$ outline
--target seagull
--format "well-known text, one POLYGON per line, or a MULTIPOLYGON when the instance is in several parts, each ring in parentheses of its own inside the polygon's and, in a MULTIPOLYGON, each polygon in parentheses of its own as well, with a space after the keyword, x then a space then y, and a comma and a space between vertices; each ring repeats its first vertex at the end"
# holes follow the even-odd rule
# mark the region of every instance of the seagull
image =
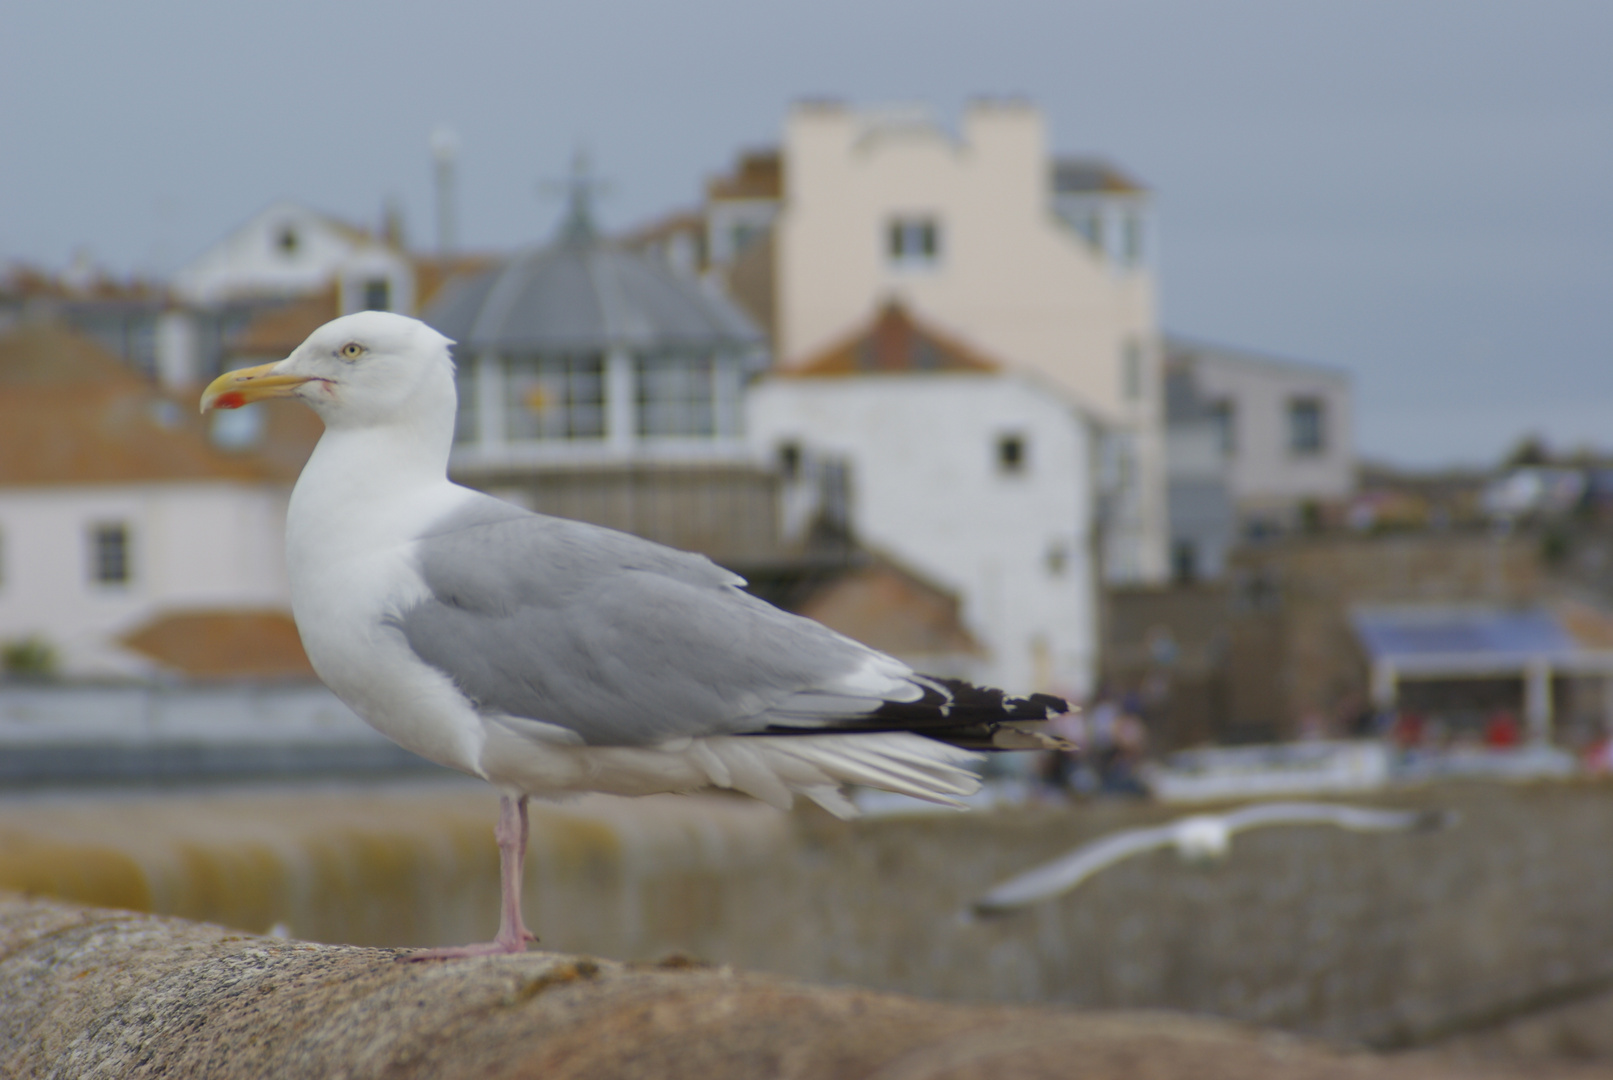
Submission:
POLYGON ((857 814, 840 785, 858 784, 954 805, 979 788, 975 751, 1069 747, 1037 728, 1069 706, 1050 694, 1011 697, 1002 691, 919 674, 900 661, 742 592, 743 579, 705 559, 613 530, 530 512, 446 479, 457 409, 451 341, 421 321, 390 313, 363 311, 322 326, 283 361, 223 374, 202 393, 202 412, 277 398, 297 398, 320 415, 326 428, 290 495, 285 550, 293 614, 315 673, 358 715, 400 745, 434 762, 489 781, 500 792, 501 917, 494 941, 412 954, 423 959, 521 952, 534 939, 520 912, 529 799, 592 791, 634 796, 715 787, 740 791, 783 809, 800 793, 841 818, 857 814))
POLYGON ((1183 860, 1199 865, 1220 860, 1229 854, 1233 834, 1246 829, 1276 826, 1330 825, 1358 832, 1428 831, 1454 824, 1454 815, 1443 811, 1406 811, 1376 810, 1333 804, 1305 803, 1271 803, 1248 806, 1223 814, 1196 814, 1163 825, 1119 831, 1084 845, 1067 854, 1001 883, 974 902, 972 911, 979 915, 1002 915, 1068 892, 1103 870, 1133 856, 1172 846, 1183 860))

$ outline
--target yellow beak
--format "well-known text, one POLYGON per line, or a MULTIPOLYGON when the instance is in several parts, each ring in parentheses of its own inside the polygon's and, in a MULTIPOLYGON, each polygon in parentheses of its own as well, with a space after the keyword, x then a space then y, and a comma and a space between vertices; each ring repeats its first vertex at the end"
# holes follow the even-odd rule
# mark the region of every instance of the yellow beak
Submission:
POLYGON ((207 386, 201 398, 200 407, 202 414, 214 408, 235 409, 259 400, 293 396, 296 388, 312 380, 309 376, 274 374, 275 362, 250 368, 224 373, 207 386))

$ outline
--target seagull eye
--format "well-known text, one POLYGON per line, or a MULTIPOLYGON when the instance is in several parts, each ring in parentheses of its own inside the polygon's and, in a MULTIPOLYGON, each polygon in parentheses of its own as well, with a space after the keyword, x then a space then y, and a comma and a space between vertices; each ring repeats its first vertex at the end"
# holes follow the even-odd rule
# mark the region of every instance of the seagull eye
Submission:
POLYGON ((362 356, 365 351, 364 347, 356 342, 350 342, 339 349, 339 355, 344 358, 350 360, 355 360, 362 356))

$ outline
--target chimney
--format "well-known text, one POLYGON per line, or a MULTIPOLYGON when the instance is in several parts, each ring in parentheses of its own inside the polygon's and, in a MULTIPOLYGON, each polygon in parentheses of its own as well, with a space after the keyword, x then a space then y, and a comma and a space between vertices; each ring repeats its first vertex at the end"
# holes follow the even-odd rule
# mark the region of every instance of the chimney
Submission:
POLYGON ((451 254, 457 243, 456 233, 454 188, 458 146, 458 138, 454 131, 445 125, 438 125, 431 134, 430 145, 434 163, 436 206, 436 236, 438 255, 443 256, 451 254))

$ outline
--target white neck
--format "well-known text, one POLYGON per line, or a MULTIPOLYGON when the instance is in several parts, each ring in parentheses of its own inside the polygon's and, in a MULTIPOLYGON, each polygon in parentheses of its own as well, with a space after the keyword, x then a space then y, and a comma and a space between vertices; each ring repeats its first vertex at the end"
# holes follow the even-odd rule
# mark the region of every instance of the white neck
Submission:
POLYGON ((414 394, 386 423, 351 424, 337 410, 326 416, 327 427, 295 486, 288 511, 288 552, 294 574, 300 557, 317 549, 325 559, 336 553, 407 539, 470 493, 447 479, 447 465, 453 437, 454 397, 414 394))

